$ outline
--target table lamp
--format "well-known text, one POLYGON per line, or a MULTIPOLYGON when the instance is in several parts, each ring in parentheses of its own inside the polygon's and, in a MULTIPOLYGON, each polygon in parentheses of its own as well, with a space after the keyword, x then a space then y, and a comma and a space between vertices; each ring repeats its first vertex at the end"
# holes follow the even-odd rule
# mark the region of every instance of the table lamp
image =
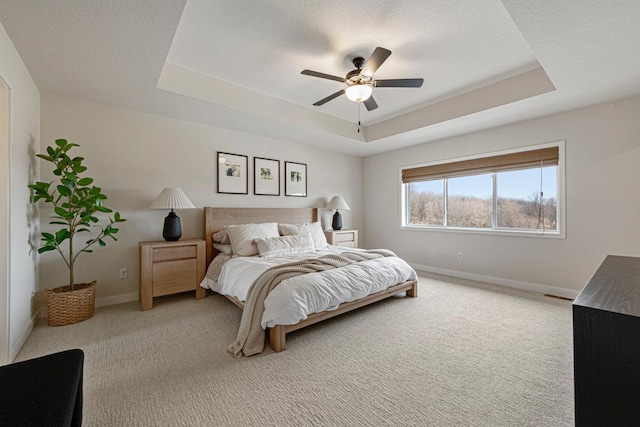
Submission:
POLYGON ((149 207, 149 209, 172 209, 164 221, 163 236, 166 241, 178 241, 182 235, 180 218, 175 214, 174 209, 181 209, 196 208, 180 188, 172 187, 165 187, 159 195, 149 207))
POLYGON ((335 230, 342 230, 342 219, 339 210, 350 210, 349 206, 341 196, 333 196, 333 197, 326 206, 326 209, 335 209, 336 211, 333 217, 332 228, 335 230))

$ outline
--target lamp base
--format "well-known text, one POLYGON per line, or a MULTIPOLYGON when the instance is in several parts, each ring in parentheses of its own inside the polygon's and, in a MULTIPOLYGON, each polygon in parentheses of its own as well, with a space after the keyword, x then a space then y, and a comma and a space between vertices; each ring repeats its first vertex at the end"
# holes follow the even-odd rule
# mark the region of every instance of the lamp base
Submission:
POLYGON ((167 241, 178 241, 181 237, 182 234, 180 218, 176 215, 172 209, 164 221, 163 238, 167 241))
POLYGON ((342 229, 342 219, 340 214, 339 211, 336 210, 335 214, 333 215, 332 228, 337 231, 342 229))

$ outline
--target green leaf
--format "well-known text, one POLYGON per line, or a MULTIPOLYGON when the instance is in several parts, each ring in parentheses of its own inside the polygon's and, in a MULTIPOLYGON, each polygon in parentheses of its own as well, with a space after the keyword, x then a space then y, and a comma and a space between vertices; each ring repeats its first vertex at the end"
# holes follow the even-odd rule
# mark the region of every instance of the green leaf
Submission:
POLYGON ((63 185, 58 185, 57 188, 58 192, 62 195, 66 197, 70 196, 72 192, 67 186, 63 185))
POLYGON ((73 188, 76 184, 76 180, 75 179, 71 179, 64 177, 66 178, 61 178, 61 180, 60 180, 62 184, 69 188, 73 188))
POLYGON ((65 229, 61 229, 56 233, 55 238, 56 243, 59 244, 70 237, 70 233, 69 230, 65 229))
POLYGON ((45 232, 42 232, 43 241, 44 239, 51 240, 55 240, 55 238, 53 234, 45 232))
POLYGON ((52 246, 43 246, 38 249, 38 253, 41 254, 45 252, 51 251, 56 249, 52 246))
POLYGON ((58 165, 58 168, 62 170, 66 169, 67 165, 68 165, 69 157, 65 155, 63 155, 58 165))
POLYGON ((73 214, 64 209, 60 207, 55 207, 54 210, 55 213, 62 218, 67 218, 73 215, 73 214))
MULTIPOLYGON (((54 159, 50 156, 49 156, 42 154, 36 154, 36 156, 47 161, 52 162, 53 160, 54 159)), ((48 148, 50 148, 49 146, 48 148)))
POLYGON ((50 221, 49 224, 52 225, 63 225, 67 226, 70 225, 66 222, 58 221, 50 221))
POLYGON ((83 186, 87 186, 92 184, 94 180, 92 179, 94 178, 90 178, 86 177, 88 178, 83 178, 78 181, 77 184, 83 186))
POLYGON ((93 251, 94 250, 85 249, 83 250, 81 250, 81 252, 92 253, 93 251))
MULTIPOLYGON (((48 146, 46 150, 50 157, 51 156, 54 154, 54 150, 53 147, 49 146, 48 146)), ((44 158, 44 156, 40 154, 39 153, 38 157, 44 158)))
POLYGON ((56 138, 55 143, 58 147, 63 147, 67 144, 67 140, 65 139, 57 139, 56 138))
POLYGON ((89 232, 92 231, 86 228, 80 228, 75 231, 77 232, 89 232))
POLYGON ((103 247, 106 246, 106 243, 101 239, 98 240, 99 246, 103 247))

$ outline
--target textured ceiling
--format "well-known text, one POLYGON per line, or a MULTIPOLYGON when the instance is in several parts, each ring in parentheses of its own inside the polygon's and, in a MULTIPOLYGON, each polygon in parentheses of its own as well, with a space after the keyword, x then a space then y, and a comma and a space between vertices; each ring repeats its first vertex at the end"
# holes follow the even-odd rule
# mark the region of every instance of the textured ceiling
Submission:
POLYGON ((392 0, 300 2, 295 0, 236 1, 212 0, 146 0, 105 2, 96 0, 39 1, 5 0, 0 1, 0 21, 15 45, 41 91, 303 143, 350 154, 364 156, 432 140, 640 93, 640 57, 635 46, 640 30, 633 17, 640 16, 640 1, 630 0, 612 2, 563 0, 442 0, 424 1, 392 0), (341 76, 353 68, 351 61, 354 56, 368 57, 377 45, 394 52, 374 75, 378 79, 422 77, 426 82, 421 89, 374 88, 374 96, 380 108, 370 112, 361 108, 362 132, 356 132, 358 106, 342 96, 318 108, 311 104, 344 87, 338 82, 301 75, 303 68, 341 76))

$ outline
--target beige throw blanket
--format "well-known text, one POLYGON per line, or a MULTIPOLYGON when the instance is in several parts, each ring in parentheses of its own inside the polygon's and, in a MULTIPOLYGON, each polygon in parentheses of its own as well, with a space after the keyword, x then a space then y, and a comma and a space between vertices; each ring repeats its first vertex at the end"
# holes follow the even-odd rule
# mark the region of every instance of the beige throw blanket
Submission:
POLYGON ((261 325, 261 321, 264 310, 264 302, 268 294, 281 282, 286 279, 308 273, 319 272, 385 256, 396 256, 390 251, 381 249, 375 250, 352 252, 344 252, 338 255, 326 255, 313 259, 309 259, 293 262, 272 267, 260 275, 250 287, 244 308, 236 341, 228 347, 228 351, 233 353, 235 357, 250 356, 262 352, 264 348, 265 335, 261 325))

